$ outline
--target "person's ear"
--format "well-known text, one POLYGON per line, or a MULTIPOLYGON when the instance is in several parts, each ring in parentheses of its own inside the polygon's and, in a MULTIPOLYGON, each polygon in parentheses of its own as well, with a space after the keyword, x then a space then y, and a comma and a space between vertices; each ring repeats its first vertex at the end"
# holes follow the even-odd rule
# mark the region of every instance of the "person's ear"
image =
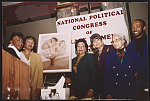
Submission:
POLYGON ((125 40, 123 40, 123 45, 125 42, 125 40))
POLYGON ((10 40, 10 44, 13 44, 12 40, 10 40))
POLYGON ((145 26, 144 25, 143 30, 146 30, 147 27, 145 26))
POLYGON ((122 40, 122 46, 125 45, 125 40, 122 40))

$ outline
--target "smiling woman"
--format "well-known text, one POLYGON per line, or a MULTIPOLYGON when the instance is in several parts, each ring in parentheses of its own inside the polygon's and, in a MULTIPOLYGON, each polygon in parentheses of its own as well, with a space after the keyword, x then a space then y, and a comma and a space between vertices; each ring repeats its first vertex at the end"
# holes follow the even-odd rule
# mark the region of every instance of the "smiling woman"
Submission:
POLYGON ((30 36, 26 36, 24 39, 24 46, 23 50, 24 49, 21 53, 21 60, 27 64, 31 67, 31 72, 32 70, 31 75, 31 98, 34 99, 39 99, 40 94, 40 90, 43 85, 43 67, 42 60, 40 54, 33 52, 31 51, 33 50, 36 43, 36 41, 34 37, 30 36))
POLYGON ((96 72, 94 62, 94 55, 92 54, 87 53, 88 49, 88 45, 85 39, 78 39, 75 44, 75 48, 77 53, 77 55, 74 59, 73 57, 72 64, 72 69, 71 78, 66 78, 66 82, 67 80, 69 84, 69 81, 71 81, 71 98, 75 96, 76 97, 80 99, 80 98, 91 97, 93 96, 93 92, 95 88, 95 84, 96 72))

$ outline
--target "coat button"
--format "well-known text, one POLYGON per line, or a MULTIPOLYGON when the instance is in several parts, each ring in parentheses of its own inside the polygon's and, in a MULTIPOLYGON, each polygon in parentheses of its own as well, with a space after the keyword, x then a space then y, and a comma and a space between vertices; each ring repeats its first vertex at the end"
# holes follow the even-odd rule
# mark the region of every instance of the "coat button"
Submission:
POLYGON ((127 74, 124 75, 127 76, 127 74))
POLYGON ((129 81, 128 85, 130 86, 131 84, 129 81))
POLYGON ((120 74, 117 73, 116 75, 118 76, 120 74))
POLYGON ((115 66, 112 67, 115 68, 115 66))
POLYGON ((131 66, 127 66, 130 68, 131 68, 131 66))
POLYGON ((116 82, 115 84, 117 85, 119 83, 116 82))

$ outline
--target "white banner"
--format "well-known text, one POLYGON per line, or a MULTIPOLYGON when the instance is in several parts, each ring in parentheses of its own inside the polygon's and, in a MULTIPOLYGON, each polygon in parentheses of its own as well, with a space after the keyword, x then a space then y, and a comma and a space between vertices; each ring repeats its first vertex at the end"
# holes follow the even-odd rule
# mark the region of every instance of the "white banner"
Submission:
POLYGON ((75 16, 64 18, 59 19, 56 21, 57 33, 71 33, 72 35, 72 58, 74 58, 76 56, 75 51, 75 41, 79 39, 80 38, 85 38, 89 46, 90 44, 90 38, 92 34, 96 33, 100 34, 101 37, 102 35, 103 40, 106 45, 110 45, 112 40, 112 35, 116 33, 120 34, 124 34, 126 36, 127 40, 128 44, 129 43, 129 39, 128 30, 127 26, 125 22, 123 9, 121 8, 114 8, 116 9, 107 10, 99 12, 88 14, 77 16, 75 16))

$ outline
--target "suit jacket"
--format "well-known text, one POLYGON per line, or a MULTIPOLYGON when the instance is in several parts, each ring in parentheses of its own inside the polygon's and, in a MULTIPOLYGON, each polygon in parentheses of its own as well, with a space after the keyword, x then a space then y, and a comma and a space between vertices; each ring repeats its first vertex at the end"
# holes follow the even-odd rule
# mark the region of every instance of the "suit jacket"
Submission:
POLYGON ((94 63, 94 56, 95 55, 86 53, 80 60, 77 66, 77 74, 74 70, 73 67, 77 60, 77 57, 75 57, 72 61, 72 73, 71 77, 72 87, 74 91, 75 96, 79 97, 77 98, 82 98, 86 97, 86 95, 89 89, 93 89, 93 91, 95 87, 96 73, 96 69, 94 63))
MULTIPOLYGON (((143 76, 144 74, 143 79, 143 85, 142 83, 143 87, 148 87, 149 85, 148 86, 149 76, 149 70, 148 57, 148 37, 146 36, 145 44, 143 54, 143 58, 141 58, 142 65, 141 69, 142 67, 144 71, 143 76)), ((135 47, 135 40, 134 40, 128 45, 128 49, 132 50, 136 50, 135 47)))
POLYGON ((108 54, 106 58, 105 78, 104 81, 104 95, 111 94, 113 98, 116 98, 131 99, 133 95, 136 91, 136 90, 140 88, 140 86, 139 79, 136 79, 135 75, 136 71, 138 74, 138 78, 142 78, 141 70, 142 72, 142 70, 140 62, 140 54, 136 51, 127 51, 125 55, 122 63, 121 63, 119 58, 117 54, 116 55, 116 50, 113 52, 108 54))
POLYGON ((30 65, 32 69, 31 72, 31 85, 32 89, 41 88, 43 85, 43 67, 42 60, 40 54, 32 52, 31 53, 31 60, 30 65))

